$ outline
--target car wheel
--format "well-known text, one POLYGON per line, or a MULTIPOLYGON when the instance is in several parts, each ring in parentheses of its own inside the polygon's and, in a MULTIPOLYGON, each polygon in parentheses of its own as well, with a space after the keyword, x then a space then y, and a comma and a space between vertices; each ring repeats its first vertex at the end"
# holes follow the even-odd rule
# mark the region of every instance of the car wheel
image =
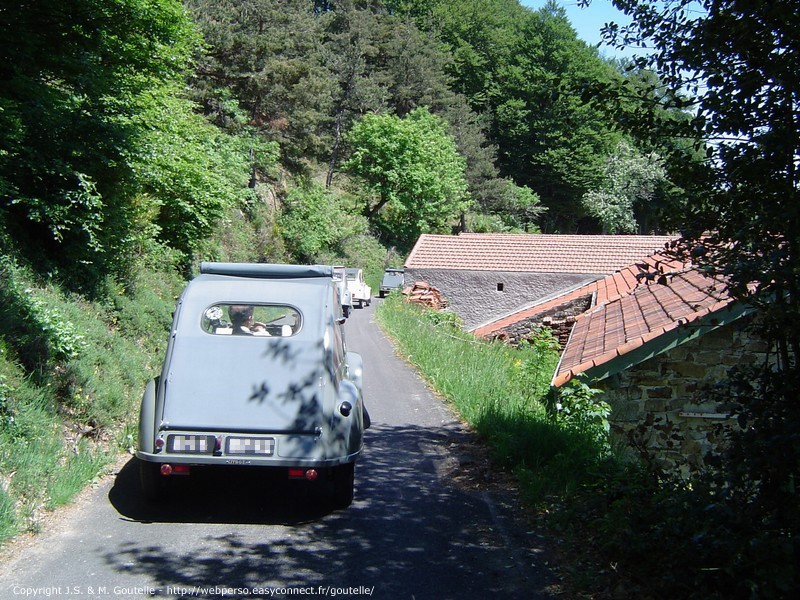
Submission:
POLYGON ((354 477, 355 463, 351 462, 337 467, 333 467, 333 500, 335 507, 341 509, 346 508, 351 505, 354 498, 354 477))
POLYGON ((149 462, 139 460, 139 468, 141 488, 145 498, 151 501, 157 501, 165 499, 167 495, 167 484, 166 477, 162 476, 160 472, 160 463, 149 462))
POLYGON ((385 294, 385 292, 384 291, 380 291, 379 294, 379 298, 384 298, 385 294))

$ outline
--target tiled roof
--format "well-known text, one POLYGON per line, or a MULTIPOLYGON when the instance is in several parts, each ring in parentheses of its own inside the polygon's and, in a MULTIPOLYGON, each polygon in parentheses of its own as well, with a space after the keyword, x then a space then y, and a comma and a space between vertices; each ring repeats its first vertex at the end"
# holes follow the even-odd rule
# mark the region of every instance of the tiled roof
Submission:
POLYGON ((597 274, 612 273, 663 248, 674 237, 666 236, 515 234, 481 234, 463 233, 457 236, 425 234, 421 235, 405 263, 407 270, 416 268, 521 272, 597 274))
POLYGON ((662 283, 651 281, 636 286, 626 294, 597 306, 578 317, 564 351, 552 384, 557 387, 563 385, 573 377, 590 369, 604 364, 643 346, 667 332, 720 310, 731 304, 733 300, 726 291, 725 283, 720 279, 708 276, 696 268, 690 267, 668 276, 662 283))
POLYGON ((484 337, 490 336, 514 324, 533 318, 550 310, 582 297, 590 295, 594 297, 592 306, 604 304, 632 291, 636 286, 645 284, 636 276, 642 274, 642 269, 637 265, 649 265, 651 273, 661 268, 670 271, 686 268, 685 264, 667 257, 659 253, 655 253, 604 278, 592 282, 560 295, 535 304, 475 328, 472 332, 475 336, 484 337))

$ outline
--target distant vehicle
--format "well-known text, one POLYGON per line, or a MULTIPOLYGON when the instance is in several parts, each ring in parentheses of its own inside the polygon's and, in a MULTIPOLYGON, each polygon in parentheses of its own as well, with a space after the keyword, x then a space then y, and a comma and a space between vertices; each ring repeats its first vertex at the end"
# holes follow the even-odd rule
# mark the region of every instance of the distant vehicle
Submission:
POLYGON ((360 309, 371 304, 371 288, 365 282, 362 269, 352 268, 347 268, 346 273, 347 287, 351 294, 353 304, 357 304, 360 309))
POLYGON ((346 267, 342 266, 333 266, 333 278, 339 289, 343 313, 345 317, 349 317, 352 311, 354 304, 352 294, 347 283, 346 267))
POLYGON ((402 269, 387 268, 384 271, 379 291, 379 297, 384 298, 386 294, 397 288, 402 288, 404 284, 404 270, 402 269))
POLYGON ((363 432, 370 422, 362 400, 362 356, 346 349, 339 295, 331 266, 314 266, 223 263, 202 263, 199 275, 189 283, 178 300, 161 375, 147 384, 141 405, 137 456, 143 490, 152 500, 164 497, 171 479, 206 468, 236 469, 244 466, 269 469, 288 478, 322 483, 330 490, 336 507, 347 507, 353 500, 355 463, 363 451, 363 432))

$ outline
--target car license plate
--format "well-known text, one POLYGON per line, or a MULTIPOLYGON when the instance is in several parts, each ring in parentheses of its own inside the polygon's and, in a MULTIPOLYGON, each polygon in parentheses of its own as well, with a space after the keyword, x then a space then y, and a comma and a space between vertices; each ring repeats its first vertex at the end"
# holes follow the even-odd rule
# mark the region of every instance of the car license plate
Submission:
POLYGON ((242 455, 271 456, 274 452, 275 442, 274 438, 258 438, 236 437, 228 437, 226 440, 226 454, 231 455, 242 455))
POLYGON ((167 441, 167 453, 198 454, 209 454, 213 453, 215 446, 215 437, 208 435, 187 435, 173 434, 168 436, 167 441))

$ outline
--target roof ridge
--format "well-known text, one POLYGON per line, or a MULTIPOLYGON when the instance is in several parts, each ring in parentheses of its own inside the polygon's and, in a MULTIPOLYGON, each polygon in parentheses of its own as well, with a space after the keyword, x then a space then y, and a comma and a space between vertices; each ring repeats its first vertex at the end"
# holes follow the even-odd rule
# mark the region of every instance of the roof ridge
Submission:
POLYGON ((431 269, 472 270, 542 273, 562 273, 604 275, 609 274, 660 250, 673 236, 602 235, 560 234, 484 234, 464 232, 456 236, 436 234, 422 234, 404 263, 407 268, 431 269))

